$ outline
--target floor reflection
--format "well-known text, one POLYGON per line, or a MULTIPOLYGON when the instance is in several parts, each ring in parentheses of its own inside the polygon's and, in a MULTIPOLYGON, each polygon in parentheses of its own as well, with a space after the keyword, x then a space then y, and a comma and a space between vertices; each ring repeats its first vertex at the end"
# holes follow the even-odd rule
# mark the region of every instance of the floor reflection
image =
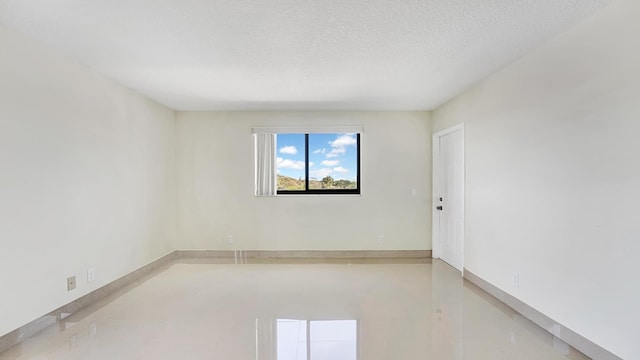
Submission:
POLYGON ((276 319, 276 360, 357 360, 357 320, 310 320, 276 319))

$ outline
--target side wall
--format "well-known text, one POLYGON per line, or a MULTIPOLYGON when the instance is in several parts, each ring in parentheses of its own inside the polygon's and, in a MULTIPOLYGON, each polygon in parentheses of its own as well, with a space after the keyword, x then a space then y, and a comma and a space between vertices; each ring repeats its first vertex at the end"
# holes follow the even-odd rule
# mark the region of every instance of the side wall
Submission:
POLYGON ((640 359, 637 327, 640 322, 640 285, 636 260, 640 251, 640 140, 640 21, 640 3, 636 0, 615 0, 600 13, 588 19, 472 88, 433 113, 434 132, 457 123, 466 123, 466 191, 465 268, 624 359, 640 359), (513 273, 519 274, 519 288, 512 283, 513 273))
POLYGON ((177 114, 178 146, 179 231, 183 249, 307 250, 431 250, 430 230, 431 176, 431 125, 428 112, 308 112, 304 113, 288 112, 187 112, 177 114), (254 197, 254 141, 250 128, 262 126, 325 126, 330 125, 364 125, 364 133, 361 138, 361 164, 362 196, 294 196, 254 197), (226 244, 227 235, 233 235, 234 244, 226 244), (380 234, 384 236, 382 243, 378 242, 380 234))
POLYGON ((2 47, 0 59, 0 223, 0 336, 9 332, 59 307, 170 252, 176 245, 172 243, 175 232, 175 121, 173 111, 152 102, 83 67, 64 59, 42 46, 0 26, 0 43, 2 47), (73 275, 77 277, 77 289, 67 292, 66 278, 73 275), (96 281, 87 283, 87 271, 90 267, 96 270, 96 281))

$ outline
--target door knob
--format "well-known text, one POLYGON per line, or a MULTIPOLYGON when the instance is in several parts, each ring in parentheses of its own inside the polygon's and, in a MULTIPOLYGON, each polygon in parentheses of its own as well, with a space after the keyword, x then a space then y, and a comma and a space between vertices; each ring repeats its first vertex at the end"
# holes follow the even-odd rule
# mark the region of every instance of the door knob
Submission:
POLYGON ((443 210, 443 207, 441 206, 437 206, 436 209, 439 210, 443 210))

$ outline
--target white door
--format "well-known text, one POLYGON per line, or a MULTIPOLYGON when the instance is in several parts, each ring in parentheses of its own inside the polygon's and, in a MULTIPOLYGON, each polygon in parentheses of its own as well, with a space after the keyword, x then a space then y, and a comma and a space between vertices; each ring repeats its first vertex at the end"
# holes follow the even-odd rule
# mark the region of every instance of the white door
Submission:
POLYGON ((436 212, 434 219, 438 221, 437 231, 436 235, 438 244, 433 248, 438 250, 440 258, 458 270, 463 271, 464 249, 464 131, 462 127, 456 127, 451 130, 436 134, 435 139, 437 143, 436 176, 435 180, 437 192, 434 193, 436 212))

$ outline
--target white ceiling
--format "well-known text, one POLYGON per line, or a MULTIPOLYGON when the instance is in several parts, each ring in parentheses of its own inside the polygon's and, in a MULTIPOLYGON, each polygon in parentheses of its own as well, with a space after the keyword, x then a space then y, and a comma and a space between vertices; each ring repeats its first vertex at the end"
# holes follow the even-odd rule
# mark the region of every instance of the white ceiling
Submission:
POLYGON ((44 43, 175 110, 431 110, 494 71, 513 61, 578 20, 603 6, 607 0, 245 0, 0 0, 0 22, 44 43))

